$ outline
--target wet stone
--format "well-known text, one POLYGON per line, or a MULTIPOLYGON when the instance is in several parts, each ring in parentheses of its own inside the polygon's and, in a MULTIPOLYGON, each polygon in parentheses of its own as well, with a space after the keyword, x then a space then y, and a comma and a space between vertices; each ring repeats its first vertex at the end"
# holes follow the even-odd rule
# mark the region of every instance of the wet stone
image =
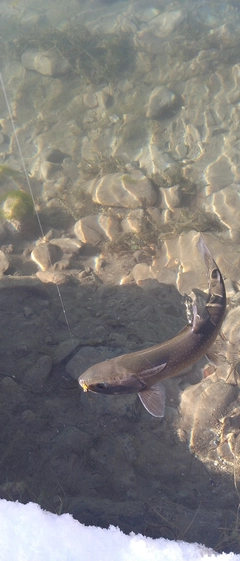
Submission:
POLYGON ((239 242, 240 238, 240 224, 239 220, 240 216, 240 199, 237 186, 235 185, 231 185, 207 197, 204 207, 207 212, 215 212, 222 222, 229 230, 230 237, 234 242, 239 242))
POLYGON ((53 269, 56 270, 61 271, 65 269, 69 268, 70 264, 70 258, 65 257, 61 259, 62 260, 54 264, 53 269))
POLYGON ((21 344, 16 347, 15 353, 18 358, 23 357, 29 354, 29 349, 27 345, 25 344, 21 344))
POLYGON ((138 453, 136 449, 136 445, 134 439, 130 436, 126 434, 121 434, 123 435, 119 435, 118 439, 119 447, 120 445, 123 449, 127 459, 130 464, 137 460, 137 456, 138 458, 138 453))
POLYGON ((51 244, 60 248, 63 253, 70 254, 78 253, 82 245, 80 241, 75 239, 67 238, 52 238, 50 242, 51 244))
POLYGON ((141 281, 151 278, 153 278, 153 275, 149 266, 145 263, 137 263, 133 268, 131 274, 137 284, 141 281))
POLYGON ((60 248, 55 245, 46 243, 39 243, 34 249, 31 254, 32 259, 43 271, 47 271, 51 266, 61 259, 62 255, 60 248))
POLYGON ((229 278, 225 279, 224 280, 225 288, 227 296, 227 298, 232 298, 236 293, 236 291, 233 283, 231 279, 229 278))
POLYGON ((223 23, 225 24, 211 31, 208 36, 208 42, 214 46, 221 47, 223 46, 229 48, 239 45, 240 41, 239 35, 240 33, 240 29, 239 25, 235 25, 231 23, 223 23))
POLYGON ((4 252, 0 250, 0 278, 8 268, 9 266, 9 261, 4 252))
POLYGON ((23 311, 25 317, 28 318, 33 317, 34 313, 32 309, 27 306, 24 306, 23 311))
POLYGON ((36 276, 41 282, 46 283, 61 284, 65 283, 66 279, 66 274, 63 272, 58 271, 54 270, 50 270, 46 271, 37 271, 36 276))
POLYGON ((150 177, 156 174, 162 175, 167 172, 174 170, 175 166, 175 163, 167 152, 161 151, 158 146, 159 145, 154 144, 150 144, 149 146, 144 147, 141 154, 139 158, 139 163, 141 168, 145 169, 147 173, 150 177))
POLYGON ((159 11, 156 8, 152 7, 144 7, 140 4, 142 3, 134 2, 132 5, 131 10, 132 14, 136 19, 142 23, 147 23, 151 21, 151 20, 159 15, 159 11))
POLYGON ((208 166, 206 177, 209 184, 207 190, 207 194, 209 194, 217 191, 218 193, 221 189, 228 188, 233 183, 234 179, 234 175, 232 171, 230 163, 228 158, 224 156, 218 157, 218 159, 208 166))
POLYGON ((160 227, 161 226, 163 222, 162 213, 160 209, 161 208, 153 207, 149 207, 148 210, 148 214, 151 218, 151 221, 158 227, 160 227))
POLYGON ((24 32, 31 30, 37 27, 39 29, 43 28, 44 27, 48 24, 49 26, 49 22, 45 14, 43 15, 38 13, 38 12, 32 9, 30 13, 26 13, 21 19, 21 27, 24 32))
POLYGON ((104 109, 108 107, 111 103, 112 99, 112 96, 110 90, 107 88, 104 89, 95 93, 99 107, 101 108, 99 109, 104 109))
POLYGON ((122 93, 126 93, 132 89, 133 89, 133 83, 130 81, 126 79, 124 79, 120 81, 117 86, 120 92, 121 91, 122 93))
POLYGON ((46 355, 40 357, 34 366, 27 371, 24 376, 23 382, 25 387, 26 387, 31 391, 35 393, 39 393, 39 392, 43 391, 43 387, 50 375, 52 367, 52 360, 50 356, 46 355))
POLYGON ((22 419, 24 423, 31 424, 33 424, 36 420, 36 414, 32 411, 33 410, 27 409, 22 412, 21 419, 22 419))
POLYGON ((130 33, 132 34, 136 32, 137 31, 137 27, 133 21, 128 17, 126 17, 122 14, 119 14, 118 19, 118 24, 120 27, 122 32, 125 33, 130 33))
POLYGON ((56 438, 54 442, 54 448, 58 453, 62 452, 66 453, 66 451, 75 452, 78 454, 84 452, 89 445, 89 438, 85 432, 74 426, 70 426, 63 429, 60 433, 56 438))
POLYGON ((177 98, 175 94, 170 90, 164 86, 157 86, 152 92, 149 98, 147 110, 146 117, 152 119, 156 119, 164 116, 164 114, 173 108, 176 104, 177 98))
POLYGON ((62 165, 57 163, 55 163, 48 161, 43 161, 40 167, 40 172, 41 176, 44 181, 49 180, 55 179, 59 178, 60 173, 62 170, 62 165))
POLYGON ((46 76, 58 76, 67 74, 71 68, 66 58, 60 55, 57 50, 52 49, 48 52, 44 52, 33 50, 28 50, 23 53, 21 57, 21 61, 24 67, 28 70, 32 70, 37 72, 46 76))
POLYGON ((212 459, 217 453, 217 442, 214 447, 212 441, 214 432, 214 428, 218 422, 218 419, 222 419, 224 414, 231 402, 236 399, 238 392, 238 386, 229 384, 224 381, 218 380, 217 373, 206 378, 198 384, 191 386, 184 390, 181 397, 181 404, 180 408, 181 416, 180 428, 185 431, 191 443, 192 450, 201 458, 205 458, 209 456, 211 449, 212 459))
POLYGON ((53 363, 56 364, 60 363, 62 361, 66 358, 72 353, 73 353, 79 344, 80 343, 79 339, 75 338, 71 338, 71 339, 61 342, 54 351, 53 358, 53 363))
POLYGON ((142 227, 142 222, 144 217, 144 213, 143 209, 135 209, 137 210, 130 211, 127 217, 121 222, 121 226, 123 230, 123 232, 140 232, 142 227))
POLYGON ((158 54, 160 49, 161 49, 162 43, 162 39, 152 32, 147 28, 137 33, 134 40, 136 47, 139 48, 139 47, 152 54, 158 54))
POLYGON ((101 214, 103 215, 92 215, 84 217, 77 222, 74 227, 74 231, 76 235, 82 242, 87 243, 94 245, 98 243, 102 240, 111 240, 117 237, 119 233, 119 228, 118 221, 112 216, 108 216, 101 214))
POLYGON ((51 228, 44 236, 44 241, 47 242, 53 239, 54 238, 59 238, 64 234, 64 230, 54 229, 56 228, 51 228))
POLYGON ((154 188, 150 181, 141 172, 137 171, 131 174, 127 173, 125 174, 119 173, 106 175, 93 181, 92 188, 92 198, 95 203, 110 206, 115 206, 135 209, 143 206, 154 206, 157 200, 157 196, 154 188))
POLYGON ((183 19, 183 14, 181 10, 178 10, 170 12, 167 11, 154 18, 151 22, 151 27, 155 32, 157 36, 162 38, 166 37, 172 33, 179 25, 183 19))
POLYGON ((166 188, 160 187, 161 200, 161 204, 160 205, 162 209, 169 209, 171 210, 180 205, 181 197, 181 193, 179 185, 175 185, 175 186, 168 188, 166 188))
POLYGON ((98 106, 98 99, 95 93, 89 92, 90 93, 86 93, 83 97, 83 102, 85 106, 89 109, 92 109, 98 106))
POLYGON ((229 311, 224 321, 222 328, 222 333, 224 345, 223 355, 225 356, 230 365, 235 366, 239 362, 240 354, 240 332, 239 317, 240 309, 238 305, 237 307, 230 310, 229 311))
POLYGON ((133 256, 137 263, 142 263, 143 261, 143 263, 147 260, 147 256, 145 252, 142 250, 136 250, 138 251, 134 252, 133 256))
POLYGON ((126 337, 122 334, 114 333, 114 332, 109 334, 109 340, 111 347, 123 348, 127 348, 128 346, 126 337))
POLYGON ((26 397, 23 388, 10 377, 7 376, 2 379, 0 383, 1 399, 5 400, 8 405, 8 414, 20 405, 24 404, 26 397))

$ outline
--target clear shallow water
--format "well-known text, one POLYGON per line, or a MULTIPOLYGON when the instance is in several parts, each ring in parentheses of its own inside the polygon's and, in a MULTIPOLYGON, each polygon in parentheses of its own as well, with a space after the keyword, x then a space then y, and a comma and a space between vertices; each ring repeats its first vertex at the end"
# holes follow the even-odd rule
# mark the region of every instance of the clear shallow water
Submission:
POLYGON ((1 122, 0 143, 1 251, 1 385, 2 451, 0 490, 3 496, 24 501, 33 500, 52 510, 73 512, 81 521, 99 525, 117 524, 126 531, 135 530, 151 535, 194 540, 219 549, 238 551, 238 404, 239 202, 239 71, 240 17, 237 3, 157 2, 147 6, 142 2, 78 2, 43 4, 19 1, 14 3, 1 2, 1 71, 40 223, 36 218, 4 94, 0 94, 1 122), (198 231, 204 232, 205 239, 224 276, 229 298, 229 312, 215 350, 217 367, 209 371, 205 359, 188 373, 166 383, 167 409, 163 422, 149 417, 133 397, 107 398, 81 395, 75 380, 89 365, 117 355, 152 345, 175 334, 185 324, 186 312, 178 291, 189 294, 192 288, 206 289, 206 274, 196 246, 198 231), (205 373, 215 372, 202 380, 202 367, 205 373), (63 310, 56 285, 60 288, 63 310))

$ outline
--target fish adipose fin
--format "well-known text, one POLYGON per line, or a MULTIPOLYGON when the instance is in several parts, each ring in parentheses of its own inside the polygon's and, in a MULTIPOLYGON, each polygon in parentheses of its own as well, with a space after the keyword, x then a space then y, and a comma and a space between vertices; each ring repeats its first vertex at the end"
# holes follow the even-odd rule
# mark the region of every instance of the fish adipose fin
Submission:
POLYGON ((159 382, 147 389, 140 391, 138 395, 142 403, 145 408, 152 416, 157 417, 163 417, 165 410, 165 389, 164 385, 160 382, 159 382))

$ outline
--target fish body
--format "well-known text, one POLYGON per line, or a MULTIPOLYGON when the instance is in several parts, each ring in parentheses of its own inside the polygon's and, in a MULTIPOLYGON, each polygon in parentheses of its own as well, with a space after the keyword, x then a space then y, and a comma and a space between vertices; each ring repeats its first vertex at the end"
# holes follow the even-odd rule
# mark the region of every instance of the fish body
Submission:
POLYGON ((220 271, 201 236, 197 245, 207 267, 209 291, 205 305, 199 316, 195 303, 193 307, 193 320, 173 338, 149 348, 119 356, 92 366, 79 377, 79 383, 84 391, 91 391, 95 393, 114 394, 137 393, 144 406, 152 416, 160 417, 164 416, 165 400, 165 389, 160 381, 177 375, 202 357, 212 345, 218 334, 225 314, 226 304, 226 298, 224 282, 220 271))

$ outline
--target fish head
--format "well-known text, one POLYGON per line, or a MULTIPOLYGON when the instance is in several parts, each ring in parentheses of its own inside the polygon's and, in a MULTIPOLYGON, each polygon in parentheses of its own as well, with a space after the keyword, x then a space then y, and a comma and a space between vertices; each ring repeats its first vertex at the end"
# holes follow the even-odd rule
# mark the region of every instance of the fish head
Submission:
POLYGON ((81 374, 78 381, 84 392, 90 391, 96 393, 113 395, 115 394, 132 393, 140 391, 144 387, 144 383, 139 380, 136 376, 119 365, 115 359, 111 359, 95 365, 94 365, 81 374))

